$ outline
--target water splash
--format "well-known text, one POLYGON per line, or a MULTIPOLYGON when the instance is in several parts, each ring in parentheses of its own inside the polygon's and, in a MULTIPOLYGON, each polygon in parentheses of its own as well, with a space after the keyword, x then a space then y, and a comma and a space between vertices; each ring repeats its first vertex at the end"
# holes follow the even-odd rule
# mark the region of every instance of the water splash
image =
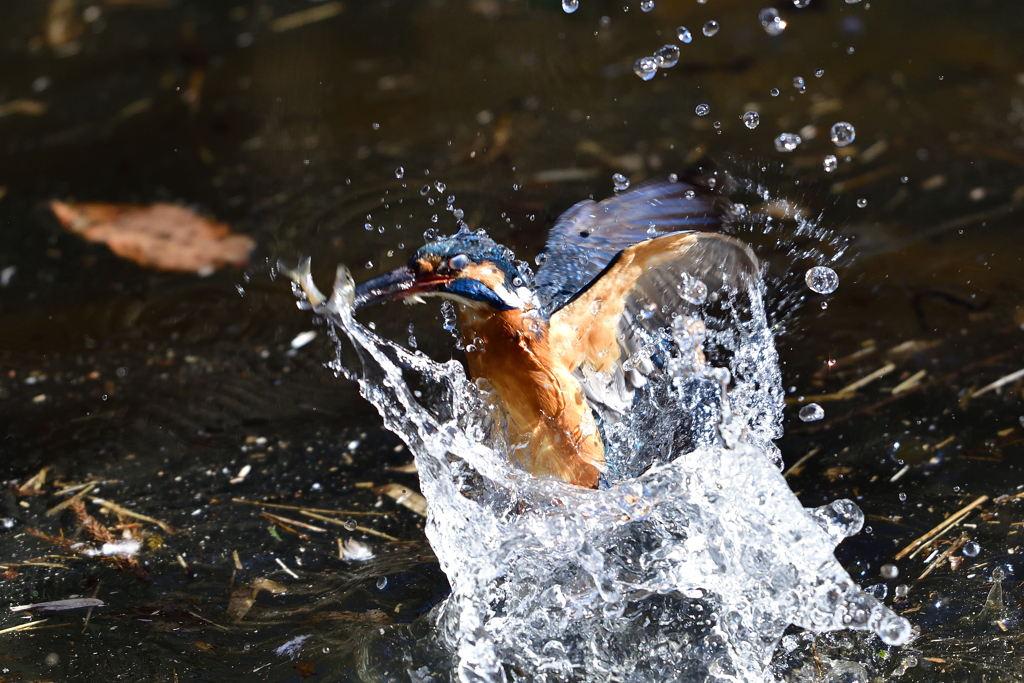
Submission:
POLYGON ((459 362, 438 363, 375 335, 353 318, 353 279, 342 266, 329 299, 314 286, 307 262, 292 275, 300 305, 324 317, 356 355, 356 362, 333 361, 333 370, 358 382, 360 390, 414 453, 428 510, 426 533, 452 586, 452 595, 433 612, 434 638, 451 653, 455 678, 465 682, 650 680, 767 681, 773 649, 790 623, 817 631, 852 628, 873 631, 890 645, 909 639, 911 626, 853 583, 832 554, 837 543, 860 530, 864 516, 852 501, 840 501, 815 509, 804 509, 782 478, 772 440, 780 434, 781 388, 773 341, 764 316, 759 277, 712 281, 706 276, 708 307, 676 319, 663 334, 639 339, 636 349, 652 343, 672 347, 661 378, 646 389, 645 402, 606 434, 612 454, 646 453, 645 462, 622 462, 603 490, 581 489, 557 480, 535 478, 510 464, 511 445, 502 427, 502 414, 484 381, 470 382, 459 362))

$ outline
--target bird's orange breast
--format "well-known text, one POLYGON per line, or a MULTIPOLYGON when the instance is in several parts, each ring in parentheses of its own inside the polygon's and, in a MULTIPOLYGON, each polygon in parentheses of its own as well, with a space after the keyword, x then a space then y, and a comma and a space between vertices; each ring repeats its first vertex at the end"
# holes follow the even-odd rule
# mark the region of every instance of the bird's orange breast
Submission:
POLYGON ((470 372, 474 377, 487 379, 500 398, 514 429, 528 444, 529 453, 520 464, 528 471, 537 476, 554 476, 580 486, 595 488, 604 462, 604 447, 592 412, 584 397, 582 389, 568 368, 551 351, 547 338, 547 323, 533 312, 517 310, 494 312, 465 307, 461 314, 462 331, 470 372))

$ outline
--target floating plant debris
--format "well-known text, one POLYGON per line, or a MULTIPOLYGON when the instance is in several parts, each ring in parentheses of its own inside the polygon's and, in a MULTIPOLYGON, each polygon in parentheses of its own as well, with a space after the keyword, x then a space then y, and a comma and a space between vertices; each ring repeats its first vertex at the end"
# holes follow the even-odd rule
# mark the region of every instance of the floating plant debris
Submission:
POLYGON ((248 236, 232 234, 228 226, 201 216, 188 208, 164 203, 142 206, 96 203, 67 203, 53 200, 50 207, 65 229, 90 241, 105 243, 115 254, 143 266, 169 271, 190 272, 206 275, 226 265, 242 268, 248 265, 251 252, 256 244, 248 236))

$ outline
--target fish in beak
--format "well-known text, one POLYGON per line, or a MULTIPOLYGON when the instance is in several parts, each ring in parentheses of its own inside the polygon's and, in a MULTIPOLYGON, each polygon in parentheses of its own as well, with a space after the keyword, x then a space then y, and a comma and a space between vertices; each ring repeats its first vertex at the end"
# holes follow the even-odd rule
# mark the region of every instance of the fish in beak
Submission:
POLYGON ((411 266, 406 265, 357 285, 355 292, 355 307, 359 308, 402 299, 418 299, 419 295, 436 292, 455 279, 453 275, 441 275, 437 273, 417 273, 411 266))

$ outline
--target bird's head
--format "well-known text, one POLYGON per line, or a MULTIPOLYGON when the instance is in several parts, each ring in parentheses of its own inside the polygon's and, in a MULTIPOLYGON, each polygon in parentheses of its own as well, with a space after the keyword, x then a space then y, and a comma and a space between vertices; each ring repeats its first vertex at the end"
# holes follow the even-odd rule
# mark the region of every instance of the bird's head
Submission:
POLYGON ((361 307, 401 299, 412 301, 424 296, 441 296, 471 307, 502 311, 525 308, 533 302, 533 293, 523 285, 522 277, 514 265, 514 256, 511 251, 483 235, 463 231, 458 234, 431 242, 418 249, 406 265, 357 286, 355 305, 361 307))

